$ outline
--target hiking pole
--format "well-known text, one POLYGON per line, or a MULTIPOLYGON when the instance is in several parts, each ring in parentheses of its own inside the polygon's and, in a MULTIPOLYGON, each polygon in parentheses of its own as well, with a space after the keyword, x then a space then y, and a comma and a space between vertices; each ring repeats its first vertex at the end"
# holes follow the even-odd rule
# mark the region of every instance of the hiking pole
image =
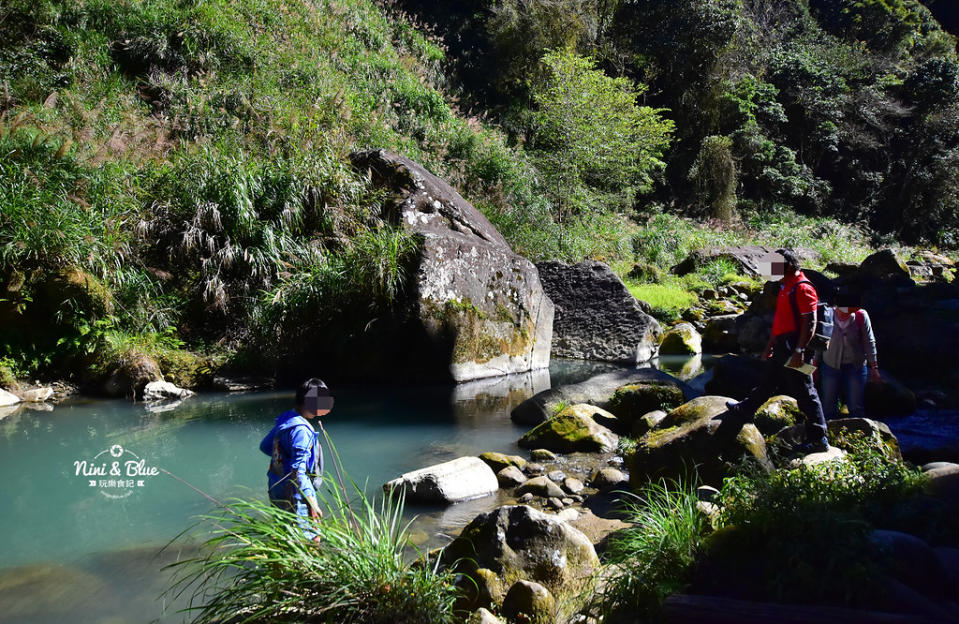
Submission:
POLYGON ((341 464, 337 451, 328 433, 319 418, 317 422, 326 440, 328 445, 332 452, 333 464, 339 484, 343 492, 344 500, 355 528, 358 536, 361 535, 360 527, 350 504, 349 498, 349 493, 345 486, 338 464, 341 464))

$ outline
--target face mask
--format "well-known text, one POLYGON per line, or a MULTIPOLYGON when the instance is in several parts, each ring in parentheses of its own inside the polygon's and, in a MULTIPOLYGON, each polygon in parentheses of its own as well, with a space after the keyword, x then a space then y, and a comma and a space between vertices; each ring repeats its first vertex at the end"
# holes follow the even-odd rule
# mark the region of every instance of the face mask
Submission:
POLYGON ((841 312, 848 314, 850 309, 849 307, 838 307, 837 309, 841 312))

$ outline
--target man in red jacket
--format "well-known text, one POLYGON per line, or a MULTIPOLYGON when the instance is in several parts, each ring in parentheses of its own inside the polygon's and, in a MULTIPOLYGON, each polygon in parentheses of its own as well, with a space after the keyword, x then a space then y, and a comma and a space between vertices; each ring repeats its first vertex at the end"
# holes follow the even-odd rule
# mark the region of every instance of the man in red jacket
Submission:
POLYGON ((782 258, 782 262, 773 262, 772 276, 782 276, 770 338, 762 354, 766 366, 759 385, 740 403, 730 403, 726 418, 740 422, 752 420, 757 409, 769 398, 778 394, 785 394, 796 399, 800 409, 806 417, 806 441, 797 450, 803 453, 826 451, 828 447, 823 409, 811 376, 795 369, 807 361, 807 348, 815 332, 818 297, 815 288, 804 275, 797 257, 792 250, 781 249, 776 252, 782 258))

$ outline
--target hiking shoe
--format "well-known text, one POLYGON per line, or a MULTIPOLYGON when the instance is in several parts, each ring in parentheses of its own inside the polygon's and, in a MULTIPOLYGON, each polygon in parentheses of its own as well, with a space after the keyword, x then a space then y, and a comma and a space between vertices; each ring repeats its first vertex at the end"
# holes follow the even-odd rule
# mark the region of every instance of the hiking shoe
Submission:
POLYGON ((827 451, 829 447, 827 439, 824 437, 818 441, 807 441, 795 447, 795 451, 800 454, 805 455, 827 451))

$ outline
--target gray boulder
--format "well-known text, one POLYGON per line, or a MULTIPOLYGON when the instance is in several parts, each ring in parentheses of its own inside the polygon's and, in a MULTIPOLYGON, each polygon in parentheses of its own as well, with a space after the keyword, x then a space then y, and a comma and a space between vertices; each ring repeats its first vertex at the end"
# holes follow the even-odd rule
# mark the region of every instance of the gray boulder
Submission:
POLYGON ((55 391, 50 387, 38 387, 20 392, 20 397, 24 402, 37 403, 41 403, 53 398, 55 391))
POLYGON ((388 493, 405 491, 407 501, 414 502, 440 504, 448 504, 482 497, 496 492, 499 488, 497 477, 486 463, 476 457, 461 457, 454 460, 407 473, 385 484, 382 488, 388 493))
POLYGON ((858 434, 864 437, 867 444, 872 448, 880 452, 892 461, 901 461, 902 457, 897 439, 888 426, 884 422, 862 418, 844 418, 829 421, 827 424, 829 436, 833 440, 858 434))
POLYGON ((560 498, 565 495, 564 491, 556 483, 544 476, 539 476, 530 479, 521 484, 517 489, 516 494, 523 495, 528 493, 545 498, 560 498))
POLYGON ((598 490, 605 491, 622 488, 625 488, 629 482, 628 476, 622 472, 612 467, 605 467, 594 472, 589 481, 590 485, 598 490))
POLYGON ((528 399, 512 410, 511 417, 515 423, 534 425, 543 422, 555 414, 559 406, 584 403, 608 410, 616 390, 625 385, 647 383, 656 383, 674 385, 680 389, 687 400, 696 394, 687 384, 664 372, 650 368, 635 369, 619 370, 595 376, 583 382, 543 391, 528 399))
POLYGON ((952 589, 946 583, 948 576, 935 551, 923 540, 910 534, 887 530, 874 530, 870 535, 870 540, 880 552, 890 560, 889 568, 899 581, 926 596, 939 599, 949 596, 952 589))
POLYGON ((518 486, 526 482, 527 478, 520 469, 515 466, 506 466, 497 473, 496 476, 500 487, 507 488, 518 486))
POLYGON ((544 289, 555 306, 552 343, 552 356, 576 359, 609 361, 633 364, 649 360, 657 354, 662 329, 656 320, 644 312, 641 305, 611 269, 601 262, 588 261, 572 265, 556 262, 542 262, 537 264, 544 289))
POLYGON ((467 589, 473 588, 475 604, 502 603, 509 589, 520 579, 542 584, 554 597, 561 599, 579 592, 589 580, 592 573, 599 565, 599 560, 591 542, 583 533, 557 518, 524 505, 502 507, 480 515, 473 519, 443 552, 442 561, 470 578, 473 582, 466 585, 467 589))
POLYGON ((21 398, 14 394, 0 388, 0 407, 12 406, 17 404, 21 402, 21 398))
MULTIPOLYGON (((420 248, 411 275, 406 312, 395 316, 408 318, 408 326, 394 329, 392 349, 410 366, 390 366, 407 376, 441 377, 461 381, 528 371, 548 367, 552 337, 553 305, 544 292, 535 265, 513 252, 489 220, 445 182, 416 162, 384 149, 353 153, 350 158, 355 168, 368 172, 375 186, 389 190, 397 199, 384 210, 386 219, 417 235, 420 248), (426 342, 410 344, 410 338, 426 342)), ((383 342, 377 341, 362 348, 384 350, 383 342)))

